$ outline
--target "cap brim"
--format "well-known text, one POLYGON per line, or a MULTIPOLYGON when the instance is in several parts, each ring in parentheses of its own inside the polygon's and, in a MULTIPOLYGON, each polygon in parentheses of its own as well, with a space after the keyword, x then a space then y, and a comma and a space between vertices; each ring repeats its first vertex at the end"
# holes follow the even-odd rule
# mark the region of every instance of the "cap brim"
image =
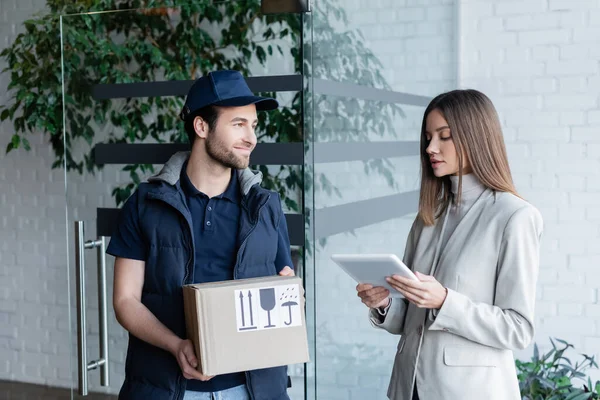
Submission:
POLYGON ((216 106, 229 107, 239 107, 248 105, 255 104, 257 111, 269 111, 278 108, 279 104, 275 99, 271 98, 256 96, 242 96, 225 100, 218 102, 212 104, 216 106))

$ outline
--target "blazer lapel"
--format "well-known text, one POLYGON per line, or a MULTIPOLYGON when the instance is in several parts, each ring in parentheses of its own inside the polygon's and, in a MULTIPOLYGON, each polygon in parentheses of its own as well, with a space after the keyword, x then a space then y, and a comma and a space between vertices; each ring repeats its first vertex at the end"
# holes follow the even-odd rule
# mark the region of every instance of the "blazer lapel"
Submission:
POLYGON ((407 260, 411 264, 407 264, 413 271, 417 271, 423 274, 429 274, 432 270, 436 249, 440 240, 444 217, 445 214, 439 217, 434 226, 421 226, 421 230, 417 234, 418 238, 413 255, 412 260, 407 260))
POLYGON ((441 228, 436 230, 436 234, 435 236, 437 239, 433 248, 433 258, 430 264, 429 272, 428 270, 427 273, 429 275, 433 275, 436 269, 437 264, 439 260, 443 245, 442 241, 443 239, 444 233, 447 228, 447 222, 449 215, 450 207, 447 207, 441 220, 441 228))
MULTIPOLYGON (((479 197, 459 222, 454 230, 451 234, 446 244, 440 249, 440 253, 438 257, 437 263, 433 266, 431 275, 434 275, 439 266, 442 266, 448 255, 455 251, 460 252, 460 249, 454 249, 454 247, 464 244, 473 228, 480 216, 488 200, 494 193, 491 189, 486 189, 479 197)), ((441 240, 441 233, 438 239, 441 240)))

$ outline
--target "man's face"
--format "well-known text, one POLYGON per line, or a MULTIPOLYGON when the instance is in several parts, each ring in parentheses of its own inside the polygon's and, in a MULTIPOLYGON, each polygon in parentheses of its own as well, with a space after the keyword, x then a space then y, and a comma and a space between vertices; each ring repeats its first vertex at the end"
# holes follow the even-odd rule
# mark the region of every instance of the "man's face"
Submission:
POLYGON ((257 117, 256 106, 253 104, 240 107, 219 107, 219 115, 213 131, 208 133, 206 140, 206 150, 208 155, 215 161, 226 167, 236 169, 243 169, 248 167, 250 160, 250 155, 256 144, 257 140, 255 130, 258 122, 257 117))

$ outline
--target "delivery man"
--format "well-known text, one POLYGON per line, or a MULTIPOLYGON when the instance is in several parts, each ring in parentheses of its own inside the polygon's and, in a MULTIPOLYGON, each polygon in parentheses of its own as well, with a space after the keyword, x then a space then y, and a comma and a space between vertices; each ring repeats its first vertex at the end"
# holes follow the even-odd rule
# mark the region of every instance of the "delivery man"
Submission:
POLYGON ((286 366, 208 377, 195 370, 199 360, 191 341, 186 339, 182 285, 275 275, 293 276, 287 225, 278 194, 260 187, 262 175, 248 169, 251 152, 256 145, 257 111, 275 110, 279 105, 275 99, 254 96, 239 71, 214 71, 196 80, 189 91, 180 118, 184 120, 192 151, 174 154, 159 173, 140 185, 121 210, 118 225, 106 252, 116 257, 113 303, 117 320, 129 333, 124 382, 118 398, 129 400, 214 400, 286 400, 288 383, 286 366))

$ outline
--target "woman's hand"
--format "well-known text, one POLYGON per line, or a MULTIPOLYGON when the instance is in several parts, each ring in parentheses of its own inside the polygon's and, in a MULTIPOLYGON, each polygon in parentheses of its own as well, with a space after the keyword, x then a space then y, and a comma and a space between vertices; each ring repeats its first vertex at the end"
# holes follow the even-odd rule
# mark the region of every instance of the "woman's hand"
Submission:
POLYGON ((356 288, 358 297, 360 297, 362 301, 367 307, 372 308, 387 307, 390 301, 389 297, 389 291, 383 287, 374 287, 368 284, 359 284, 356 288))
POLYGON ((399 291, 406 299, 420 308, 437 309, 441 308, 447 296, 447 289, 440 284, 433 276, 422 274, 416 271, 416 275, 419 281, 416 281, 397 275, 386 278, 387 282, 395 289, 399 291))

